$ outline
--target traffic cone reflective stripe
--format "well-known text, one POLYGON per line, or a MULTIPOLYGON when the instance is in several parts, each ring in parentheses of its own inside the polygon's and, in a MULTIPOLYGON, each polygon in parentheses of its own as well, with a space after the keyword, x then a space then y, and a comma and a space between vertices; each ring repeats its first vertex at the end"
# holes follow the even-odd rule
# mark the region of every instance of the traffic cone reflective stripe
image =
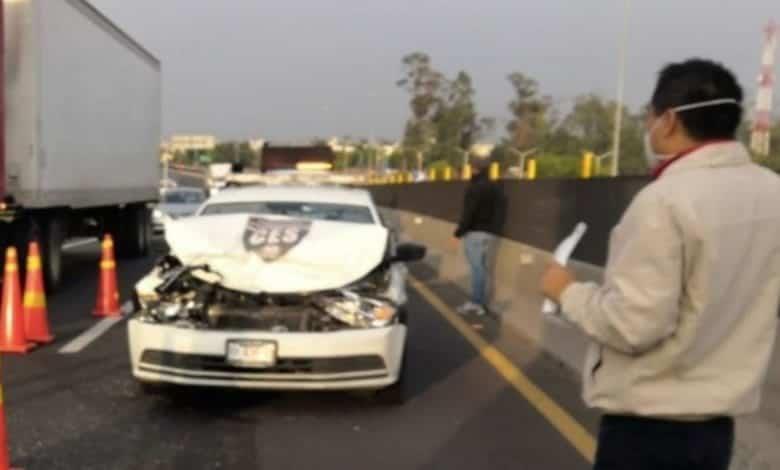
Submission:
POLYGON ((38 293, 26 292, 24 298, 24 308, 46 308, 47 306, 44 293, 38 293))
POLYGON ((25 284, 24 305, 24 311, 26 338, 28 340, 40 343, 49 343, 54 339, 49 330, 48 316, 40 253, 37 242, 31 242, 28 253, 27 268, 27 275, 25 284))
POLYGON ((2 298, 2 306, 0 326, 0 352, 25 353, 32 349, 33 345, 27 342, 25 331, 23 312, 21 289, 19 277, 17 250, 11 246, 6 252, 2 298))
POLYGON ((119 297, 114 250, 113 240, 110 235, 107 235, 102 243, 102 258, 100 263, 99 278, 96 306, 93 315, 100 317, 113 317, 120 316, 121 312, 119 304, 119 297))

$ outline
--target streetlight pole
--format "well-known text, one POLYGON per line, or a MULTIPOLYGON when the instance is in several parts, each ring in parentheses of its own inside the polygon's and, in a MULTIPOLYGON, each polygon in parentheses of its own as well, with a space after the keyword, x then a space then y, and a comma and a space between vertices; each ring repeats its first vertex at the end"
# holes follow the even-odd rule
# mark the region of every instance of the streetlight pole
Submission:
POLYGON ((605 159, 611 156, 612 155, 612 151, 610 151, 603 154, 599 155, 595 157, 596 167, 596 171, 593 173, 597 176, 599 176, 601 172, 602 162, 605 159))
POLYGON ((619 173, 620 147, 621 143, 621 135, 623 115, 623 110, 626 64, 626 54, 630 23, 631 5, 631 0, 625 0, 625 14, 623 34, 620 43, 619 61, 617 94, 615 116, 615 122, 612 154, 613 156, 611 173, 613 177, 617 177, 619 173))
POLYGON ((523 152, 521 152, 514 147, 510 147, 509 150, 514 153, 518 154, 518 162, 520 173, 520 179, 525 179, 526 173, 525 169, 527 156, 528 157, 536 153, 539 150, 536 147, 523 152))

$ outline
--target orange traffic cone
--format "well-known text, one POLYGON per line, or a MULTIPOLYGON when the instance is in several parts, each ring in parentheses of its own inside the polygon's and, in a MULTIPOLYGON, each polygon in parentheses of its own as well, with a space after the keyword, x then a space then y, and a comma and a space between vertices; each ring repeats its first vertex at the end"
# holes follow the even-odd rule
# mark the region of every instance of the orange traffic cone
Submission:
POLYGON ((27 261, 27 269, 23 304, 25 323, 25 328, 26 338, 31 341, 39 343, 50 343, 54 338, 51 334, 49 329, 47 308, 40 253, 38 243, 34 241, 29 246, 27 261))
POLYGON ((114 245, 111 235, 106 235, 102 244, 102 258, 100 264, 100 277, 98 289, 96 306, 93 315, 100 317, 116 317, 121 315, 119 303, 119 294, 117 284, 116 264, 114 254, 114 245))
POLYGON ((2 318, 0 325, 0 352, 26 353, 34 346, 26 341, 24 324, 17 252, 15 248, 9 247, 6 252, 5 269, 2 300, 2 310, 0 314, 2 318))

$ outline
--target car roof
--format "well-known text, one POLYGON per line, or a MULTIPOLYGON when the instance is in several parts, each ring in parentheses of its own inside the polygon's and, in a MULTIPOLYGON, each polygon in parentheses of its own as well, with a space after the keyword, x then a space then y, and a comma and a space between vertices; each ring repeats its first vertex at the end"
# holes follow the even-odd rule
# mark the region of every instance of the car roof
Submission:
POLYGON ((216 204, 261 201, 308 202, 312 203, 319 202, 373 207, 373 201, 369 192, 362 189, 355 189, 336 186, 310 186, 302 185, 296 186, 258 186, 242 188, 233 188, 220 192, 209 199, 206 204, 216 204))

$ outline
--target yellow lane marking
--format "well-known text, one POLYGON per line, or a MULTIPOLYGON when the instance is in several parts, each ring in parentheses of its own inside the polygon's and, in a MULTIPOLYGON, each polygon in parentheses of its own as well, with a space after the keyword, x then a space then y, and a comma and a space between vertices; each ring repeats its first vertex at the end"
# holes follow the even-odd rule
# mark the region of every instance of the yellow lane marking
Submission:
POLYGON ((415 290, 432 306, 478 351, 483 359, 487 362, 519 393, 590 463, 594 461, 596 449, 596 442, 593 436, 579 423, 533 382, 502 353, 477 333, 451 308, 436 294, 416 278, 409 276, 410 283, 415 290))

